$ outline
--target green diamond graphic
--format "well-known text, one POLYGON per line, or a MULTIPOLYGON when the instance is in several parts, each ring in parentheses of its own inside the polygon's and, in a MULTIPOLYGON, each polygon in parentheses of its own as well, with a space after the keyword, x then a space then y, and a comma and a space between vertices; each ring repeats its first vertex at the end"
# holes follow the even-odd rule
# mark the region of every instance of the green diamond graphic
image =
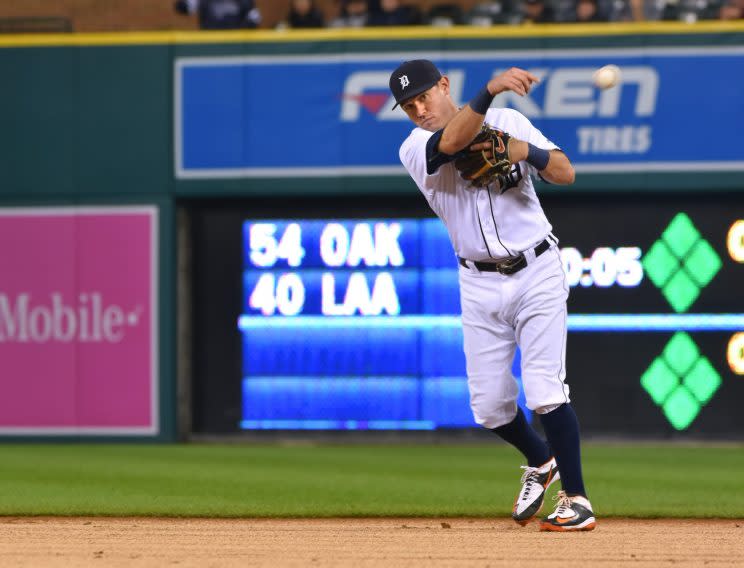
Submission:
POLYGON ((688 216, 681 211, 672 220, 662 234, 662 238, 654 243, 644 256, 641 262, 645 272, 651 280, 661 291, 674 310, 678 313, 685 312, 695 301, 703 288, 710 283, 722 266, 722 261, 709 242, 703 238, 688 216))
POLYGON ((707 358, 701 357, 689 373, 684 379, 683 384, 695 397, 701 404, 706 404, 721 385, 721 377, 711 364, 707 358))
POLYGON ((697 284, 688 276, 684 270, 680 270, 672 277, 662 290, 663 294, 674 310, 679 313, 686 311, 699 295, 700 290, 697 284))
POLYGON ((684 213, 680 212, 675 217, 662 234, 662 237, 673 253, 680 259, 684 257, 699 238, 700 234, 697 230, 689 217, 684 213))
POLYGON ((648 393, 656 404, 660 405, 664 402, 671 392, 679 386, 679 379, 664 361, 661 357, 657 357, 641 378, 641 385, 648 393))
POLYGON ((667 282, 672 274, 680 268, 679 262, 662 240, 657 240, 642 259, 642 264, 646 273, 654 284, 660 288, 667 282))
POLYGON ((663 406, 663 411, 665 415, 674 428, 678 430, 684 430, 689 426, 700 411, 700 405, 693 395, 685 387, 679 386, 667 399, 663 406))
POLYGON ((661 356, 657 357, 641 377, 641 384, 657 405, 660 405, 665 416, 675 429, 684 430, 693 422, 703 405, 708 402, 720 387, 722 381, 719 374, 706 357, 702 355, 692 338, 686 332, 676 332, 665 347, 661 356))
POLYGON ((721 268, 722 264, 720 257, 706 240, 701 239, 693 248, 686 260, 684 264, 687 271, 692 278, 701 288, 707 285, 721 268))
POLYGON ((677 377, 682 377, 689 371, 699 356, 699 350, 694 342, 686 332, 677 332, 668 343, 664 349, 663 356, 668 366, 676 373, 677 377))

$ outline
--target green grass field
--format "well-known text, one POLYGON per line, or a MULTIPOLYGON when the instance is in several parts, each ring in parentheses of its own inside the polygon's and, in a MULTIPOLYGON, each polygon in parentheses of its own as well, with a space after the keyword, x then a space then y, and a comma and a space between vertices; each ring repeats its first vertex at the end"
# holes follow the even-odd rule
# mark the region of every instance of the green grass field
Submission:
MULTIPOLYGON (((507 516, 519 485, 520 459, 514 450, 504 445, 328 445, 306 446, 272 445, 70 445, 0 445, 0 515, 70 515, 260 517, 399 516, 507 516)), ((744 446, 615 445, 585 444, 583 452, 588 493, 599 516, 656 517, 744 517, 744 446)))

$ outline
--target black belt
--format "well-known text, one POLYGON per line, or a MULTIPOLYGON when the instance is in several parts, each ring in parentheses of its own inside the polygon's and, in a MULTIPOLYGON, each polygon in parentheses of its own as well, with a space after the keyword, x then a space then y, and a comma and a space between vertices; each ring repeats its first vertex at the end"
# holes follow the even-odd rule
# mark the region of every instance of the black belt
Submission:
MULTIPOLYGON (((498 262, 492 262, 472 261, 472 265, 479 271, 494 272, 498 272, 507 275, 513 274, 521 270, 527 266, 527 260, 523 252, 518 255, 498 262)), ((534 247, 535 257, 539 256, 550 248, 552 242, 547 238, 534 247)), ((469 261, 458 256, 459 264, 466 268, 470 268, 469 261)))

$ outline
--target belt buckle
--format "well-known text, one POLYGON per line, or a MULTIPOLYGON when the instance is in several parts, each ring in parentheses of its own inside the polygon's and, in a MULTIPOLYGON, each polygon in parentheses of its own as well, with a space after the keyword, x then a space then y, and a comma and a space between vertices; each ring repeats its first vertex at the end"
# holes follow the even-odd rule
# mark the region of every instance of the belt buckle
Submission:
POLYGON ((526 260, 524 254, 520 253, 519 255, 511 259, 501 262, 497 264, 497 269, 499 273, 507 275, 513 274, 517 272, 526 266, 526 260))

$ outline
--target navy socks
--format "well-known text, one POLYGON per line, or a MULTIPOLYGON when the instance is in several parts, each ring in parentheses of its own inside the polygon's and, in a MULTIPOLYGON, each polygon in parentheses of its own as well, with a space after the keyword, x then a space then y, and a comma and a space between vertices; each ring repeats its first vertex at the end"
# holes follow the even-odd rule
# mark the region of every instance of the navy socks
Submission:
POLYGON ((535 430, 528 423, 520 407, 513 421, 491 430, 520 451, 526 458, 530 467, 539 467, 550 459, 552 449, 560 472, 562 488, 569 496, 578 495, 586 496, 581 465, 579 429, 578 421, 574 411, 570 404, 564 404, 549 413, 539 415, 548 443, 542 440, 535 430))
POLYGON ((500 427, 494 428, 491 430, 518 449, 526 458, 530 467, 538 467, 542 465, 550 459, 551 453, 548 446, 531 426, 527 421, 523 411, 518 407, 516 416, 513 421, 500 427))
POLYGON ((560 475, 563 490, 570 496, 577 495, 586 496, 583 480, 581 465, 579 430, 578 421, 573 408, 567 403, 546 414, 539 415, 549 444, 554 452, 560 475))

